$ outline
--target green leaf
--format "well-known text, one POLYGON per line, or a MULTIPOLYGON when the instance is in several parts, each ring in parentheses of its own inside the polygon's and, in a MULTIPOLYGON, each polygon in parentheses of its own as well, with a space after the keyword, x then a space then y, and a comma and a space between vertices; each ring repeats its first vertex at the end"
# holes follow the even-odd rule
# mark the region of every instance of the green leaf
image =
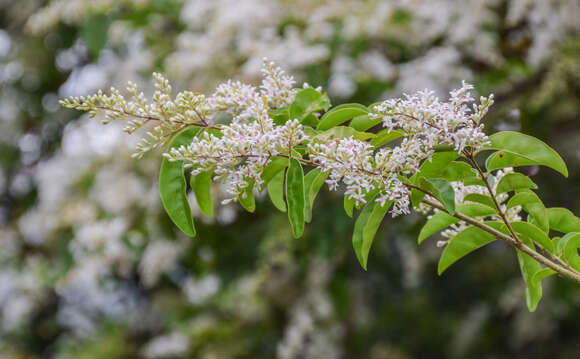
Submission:
POLYGON ((365 107, 359 104, 345 104, 335 107, 327 112, 322 116, 318 125, 317 129, 322 130, 327 130, 333 127, 341 124, 355 117, 362 115, 368 114, 369 110, 365 107))
POLYGON ((546 211, 549 221, 549 228, 563 233, 574 232, 580 232, 580 219, 576 216, 569 210, 565 208, 553 207, 555 208, 547 208, 546 211))
POLYGON ((375 134, 365 132, 361 132, 354 129, 350 127, 344 126, 337 126, 330 129, 320 133, 315 137, 322 138, 345 138, 352 137, 358 140, 363 141, 375 137, 375 134))
POLYGON ((304 176, 302 167, 298 160, 292 158, 289 161, 289 165, 286 176, 286 191, 288 214, 294 237, 298 238, 302 236, 304 230, 305 218, 304 214, 305 210, 304 176))
POLYGON ((367 270, 368 255, 375 235, 379 227, 391 204, 391 202, 386 202, 384 207, 377 202, 373 198, 364 208, 359 215, 356 221, 352 239, 353 245, 357 258, 363 269, 367 270))
POLYGON ((377 133, 375 137, 370 141, 371 145, 378 148, 379 147, 396 139, 401 137, 405 135, 404 131, 400 130, 394 130, 384 129, 377 133))
POLYGON ((343 201, 343 206, 345 211, 348 216, 352 218, 354 210, 355 204, 355 199, 345 195, 343 201))
MULTIPOLYGON (((542 296, 542 288, 541 283, 533 280, 534 276, 541 270, 540 264, 533 258, 523 252, 518 250, 517 252, 518 260, 522 274, 522 276, 526 284, 526 302, 530 312, 534 312, 542 296)), ((533 249, 535 248, 531 240, 526 237, 520 238, 524 244, 533 249)))
MULTIPOLYGON (((159 186, 160 194, 164 208, 170 218, 179 229, 187 235, 193 237, 196 233, 189 203, 186 195, 187 185, 184 173, 184 169, 182 161, 178 161, 172 162, 165 158, 162 162, 159 179, 159 186)), ((200 127, 191 127, 182 131, 175 136, 169 147, 171 149, 190 144, 193 139, 200 131, 200 127)))
POLYGON ((515 172, 506 174, 501 178, 496 188, 496 194, 518 190, 523 189, 537 189, 537 187, 533 181, 529 177, 524 175, 520 173, 515 172))
POLYGON ((452 215, 455 213, 455 194, 454 190, 447 180, 439 178, 430 178, 432 179, 421 178, 421 187, 427 190, 433 194, 435 198, 441 202, 447 211, 452 215))
POLYGON ((478 203, 463 203, 456 206, 456 212, 458 212, 471 217, 484 217, 493 215, 497 214, 497 210, 493 207, 486 205, 478 203))
POLYGON ((562 238, 558 244, 561 250, 562 256, 565 262, 569 263, 571 266, 577 270, 580 270, 580 258, 578 254, 578 250, 580 247, 580 233, 576 232, 571 232, 573 233, 569 233, 562 238))
POLYGON ((279 171, 272 179, 267 186, 267 191, 270 198, 275 207, 282 212, 286 212, 286 204, 284 198, 284 183, 285 175, 284 171, 279 171))
POLYGON ((517 193, 509 200, 507 204, 507 208, 510 208, 514 206, 519 205, 537 222, 538 227, 547 233, 549 229, 549 221, 546 210, 544 205, 535 193, 526 190, 526 191, 517 193))
POLYGON ((500 169, 508 167, 516 167, 537 165, 539 164, 535 161, 519 156, 510 152, 502 151, 496 151, 489 155, 485 162, 485 166, 487 170, 493 170, 500 169))
POLYGON ((420 231, 418 238, 418 243, 420 244, 426 239, 430 236, 456 223, 460 220, 444 212, 437 212, 429 219, 427 221, 420 231))
POLYGON ((268 111, 269 115, 273 120, 275 124, 280 126, 285 124, 289 119, 289 110, 286 106, 285 108, 277 109, 273 109, 268 111))
POLYGON ((464 162, 452 161, 448 165, 443 171, 440 176, 446 180, 450 182, 457 181, 462 181, 469 178, 475 178, 476 174, 475 170, 468 164, 464 162))
MULTIPOLYGON (((443 152, 438 152, 433 155, 430 161, 428 160, 424 161, 421 165, 418 172, 411 176, 410 181, 413 184, 418 185, 421 176, 428 178, 440 177, 443 172, 450 162, 454 160, 459 156, 455 151, 445 151, 443 152)), ((411 202, 413 207, 418 206, 426 194, 412 188, 411 195, 411 202)))
POLYGON ((108 16, 101 14, 92 14, 87 17, 80 31, 80 36, 90 53, 94 58, 98 58, 101 51, 106 45, 108 37, 108 33, 111 22, 108 16))
POLYGON ((270 180, 283 169, 288 166, 288 159, 281 157, 273 157, 270 162, 264 169, 261 175, 263 182, 261 190, 263 190, 270 180))
POLYGON ((244 190, 242 194, 238 196, 238 200, 241 206, 247 211, 251 213, 253 213, 254 212, 256 207, 254 193, 253 188, 254 190, 254 182, 252 181, 244 190))
POLYGON ((534 274, 532 278, 532 282, 534 285, 538 285, 542 280, 556 273, 555 271, 549 268, 542 268, 542 269, 538 271, 534 274))
POLYGON ((495 159, 488 161, 487 171, 507 167, 514 167, 520 165, 516 162, 511 164, 505 162, 506 158, 513 160, 517 158, 510 155, 513 155, 523 158, 526 165, 533 164, 547 166, 561 173, 566 177, 568 176, 568 171, 564 162, 558 153, 542 141, 534 137, 526 135, 522 133, 510 131, 504 131, 493 134, 489 137, 491 144, 481 150, 495 149, 506 153, 503 155, 497 154, 495 159))
POLYGON ((450 240, 444 249, 438 264, 438 274, 440 275, 450 266, 458 260, 475 250, 480 248, 489 243, 495 240, 495 237, 491 234, 482 230, 483 229, 471 226, 463 230, 450 240))
POLYGON ((479 203, 487 206, 492 208, 496 208, 495 204, 492 198, 486 195, 481 194, 477 193, 469 193, 471 194, 467 194, 464 198, 464 201, 469 201, 479 203))
POLYGON ((380 123, 381 123, 382 119, 370 119, 367 113, 366 115, 361 115, 354 118, 352 120, 349 125, 351 127, 358 131, 365 131, 375 126, 380 123))
POLYGON ((190 185, 193 190, 199 207, 203 214, 207 217, 212 217, 214 208, 213 201, 210 190, 211 188, 212 172, 207 171, 199 174, 195 176, 191 176, 190 181, 190 185))
POLYGON ((306 174, 304 179, 305 191, 305 222, 310 223, 312 216, 312 210, 315 199, 320 189, 325 182, 328 177, 330 173, 329 171, 323 171, 319 168, 315 168, 317 169, 312 170, 306 174))
POLYGON ((555 248, 553 243, 546 233, 534 224, 527 222, 518 221, 516 222, 511 222, 510 224, 514 231, 527 237, 539 244, 551 253, 555 253, 555 248))
POLYGON ((322 94, 311 87, 306 89, 302 89, 297 92, 294 102, 289 106, 289 120, 299 119, 302 124, 306 118, 314 112, 323 111, 327 110, 330 106, 330 102, 326 94, 322 94))
POLYGON ((471 178, 467 178, 463 180, 463 184, 466 186, 473 185, 481 186, 482 187, 486 187, 485 183, 479 178, 475 177, 471 178))

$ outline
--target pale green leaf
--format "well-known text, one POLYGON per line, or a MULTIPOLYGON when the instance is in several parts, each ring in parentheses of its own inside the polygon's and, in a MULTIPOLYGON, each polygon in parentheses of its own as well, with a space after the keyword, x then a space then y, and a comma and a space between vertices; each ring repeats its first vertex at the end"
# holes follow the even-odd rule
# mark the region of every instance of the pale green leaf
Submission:
POLYGON ((275 207, 282 212, 286 212, 286 205, 284 197, 284 189, 285 171, 279 171, 270 181, 267 186, 267 191, 270 198, 275 207))
POLYGON ((203 214, 208 217, 213 217, 213 211, 214 207, 213 200, 211 194, 211 186, 212 172, 207 171, 199 174, 195 176, 191 176, 190 181, 191 188, 193 189, 196 199, 198 205, 203 214))
MULTIPOLYGON (((533 258, 523 252, 518 250, 517 252, 518 260, 524 281, 526 285, 526 302, 530 312, 534 312, 542 296, 542 287, 540 282, 533 280, 534 276, 541 270, 540 264, 533 258)), ((521 241, 527 246, 533 249, 535 248, 531 240, 526 237, 521 238, 521 241)))

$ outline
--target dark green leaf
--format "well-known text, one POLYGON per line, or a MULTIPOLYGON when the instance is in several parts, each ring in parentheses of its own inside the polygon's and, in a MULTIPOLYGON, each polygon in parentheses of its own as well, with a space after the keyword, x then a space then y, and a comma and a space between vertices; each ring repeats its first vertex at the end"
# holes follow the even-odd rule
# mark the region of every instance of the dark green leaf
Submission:
POLYGON ((304 214, 305 210, 304 176, 301 164, 297 160, 293 158, 289 160, 289 165, 286 176, 286 191, 288 214, 294 237, 298 238, 302 236, 304 230, 305 218, 304 214))

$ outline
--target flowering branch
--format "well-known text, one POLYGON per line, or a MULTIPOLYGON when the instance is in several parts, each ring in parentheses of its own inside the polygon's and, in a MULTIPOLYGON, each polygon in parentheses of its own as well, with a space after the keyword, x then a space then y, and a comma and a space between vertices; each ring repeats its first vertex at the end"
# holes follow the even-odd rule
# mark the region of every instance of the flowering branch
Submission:
MULTIPOLYGON (((128 101, 114 88, 108 96, 100 92, 87 98, 72 98, 62 102, 64 106, 89 112, 92 117, 104 112, 105 121, 130 119, 125 131, 131 134, 152 121, 155 125, 137 147, 136 158, 174 138, 164 156, 160 179, 160 189, 165 209, 179 228, 189 235, 196 234, 187 203, 184 167, 191 172, 193 189, 199 201, 208 201, 210 184, 199 185, 200 181, 221 181, 229 195, 223 202, 239 201, 246 210, 253 211, 255 207, 254 192, 268 187, 268 194, 278 209, 287 212, 295 236, 301 236, 306 222, 310 221, 314 199, 324 182, 330 190, 344 189, 346 211, 351 217, 354 208, 363 208, 354 225, 353 244, 358 259, 365 270, 373 238, 381 221, 389 209, 393 217, 410 213, 411 206, 429 217, 419 236, 419 242, 440 231, 447 240, 437 242, 438 246, 444 247, 439 264, 439 274, 463 256, 498 238, 516 249, 526 286, 527 304, 533 311, 542 296, 541 280, 555 273, 580 283, 580 219, 562 208, 546 208, 533 190, 537 188, 530 178, 512 169, 523 164, 545 165, 567 176, 567 168, 558 154, 538 139, 515 132, 500 132, 489 136, 484 133, 482 120, 493 103, 493 95, 480 98, 479 104, 474 103, 471 85, 464 82, 461 88, 451 91, 449 101, 440 101, 431 91, 425 90, 396 99, 389 99, 371 108, 356 103, 331 108, 326 94, 305 84, 302 89, 294 88, 295 81, 272 63, 265 60, 263 71, 264 79, 259 87, 231 81, 221 84, 209 97, 185 91, 172 98, 170 84, 161 75, 155 74, 156 90, 150 104, 131 82, 127 89, 132 99, 128 101), (491 150, 486 163, 487 173, 476 163, 475 154, 491 150), (231 117, 230 124, 216 123, 225 113, 231 117), (549 238, 550 230, 562 232, 564 237, 549 238), (313 167, 305 176, 303 166, 313 167), (384 129, 373 131, 380 124, 384 129)), ((211 202, 199 204, 203 207, 212 206, 211 202)))

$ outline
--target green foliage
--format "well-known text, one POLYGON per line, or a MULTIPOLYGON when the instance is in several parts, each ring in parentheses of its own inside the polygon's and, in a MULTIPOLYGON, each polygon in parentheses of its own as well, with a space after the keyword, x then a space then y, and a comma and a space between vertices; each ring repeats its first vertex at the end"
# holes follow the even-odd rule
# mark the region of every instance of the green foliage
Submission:
POLYGON ((380 203, 373 200, 366 205, 359 215, 355 223, 352 240, 353 245, 357 258, 363 269, 367 270, 367 265, 368 257, 373 240, 382 220, 390 207, 391 203, 387 202, 383 207, 380 203))
POLYGON ((455 194, 454 190, 450 184, 445 179, 439 178, 433 178, 429 179, 421 178, 421 186, 425 189, 429 191, 440 202, 451 215, 455 213, 455 194))
POLYGON ((468 254, 495 240, 495 237, 491 234, 477 227, 470 226, 459 233, 449 241, 442 253, 438 265, 438 274, 440 275, 451 265, 468 254))
POLYGON ((569 210, 565 208, 553 207, 555 208, 547 208, 546 211, 548 217, 550 229, 565 233, 572 232, 580 232, 580 219, 576 216, 569 210))
POLYGON ((305 220, 305 203, 304 180, 303 170, 301 164, 295 159, 290 159, 288 169, 286 175, 286 192, 288 212, 288 216, 292 228, 292 232, 295 238, 298 238, 302 236, 304 230, 305 220))
POLYGON ((299 119, 301 123, 312 126, 315 126, 317 122, 317 118, 313 114, 314 112, 325 111, 330 107, 330 102, 327 95, 319 92, 312 88, 301 89, 296 95, 295 99, 289 108, 289 119, 299 119))
POLYGON ((327 130, 333 127, 340 125, 345 122, 354 118, 355 117, 367 114, 370 111, 365 106, 358 104, 344 104, 335 107, 323 115, 320 120, 317 127, 318 130, 327 130))
POLYGON ((486 163, 486 167, 488 171, 509 167, 516 167, 524 165, 541 165, 549 167, 561 173, 566 177, 568 176, 568 171, 564 162, 558 153, 546 144, 538 139, 518 132, 508 131, 494 133, 489 137, 491 144, 486 149, 490 149, 499 150, 496 154, 489 157, 486 163))
POLYGON ((269 182, 267 185, 267 191, 270 198, 275 207, 282 212, 286 212, 286 203, 284 197, 284 191, 285 171, 279 171, 269 182))
POLYGON ((97 59, 101 51, 105 46, 107 42, 109 29, 111 22, 108 16, 100 14, 95 14, 87 17, 81 29, 81 38, 92 56, 97 59))
MULTIPOLYGON (((196 233, 189 203, 186 194, 187 186, 184 173, 183 163, 180 161, 172 162, 164 158, 161 167, 159 178, 159 188, 162 201, 165 210, 171 219, 180 230, 189 236, 195 236, 196 233)), ((200 127, 191 127, 177 134, 168 148, 176 148, 190 143, 197 136, 200 131, 200 127)))
MULTIPOLYGON (((528 255, 520 251, 517 251, 518 260, 522 274, 522 276, 526 284, 526 302, 530 312, 534 312, 542 296, 542 289, 541 282, 534 279, 535 274, 541 270, 540 264, 534 259, 528 255)), ((532 241, 525 237, 521 239, 524 244, 531 248, 534 248, 532 241)))
POLYGON ((238 200, 241 206, 247 211, 251 213, 255 211, 256 207, 256 205, 254 193, 254 182, 252 181, 245 189, 243 193, 242 194, 238 196, 238 200))
POLYGON ((211 195, 211 190, 212 172, 207 171, 199 174, 195 176, 191 176, 190 181, 190 185, 194 193, 199 207, 203 214, 207 217, 213 217, 213 212, 214 206, 213 199, 211 195))
POLYGON ((372 138, 370 143, 377 148, 383 146, 383 145, 403 136, 404 136, 404 131, 400 130, 394 130, 384 129, 377 133, 377 135, 373 138, 372 138))
POLYGON ((305 175, 304 179, 305 201, 305 222, 310 223, 312 219, 312 210, 314 202, 319 191, 322 187, 329 175, 329 171, 323 171, 318 168, 312 170, 305 175))
POLYGON ((525 189, 537 189, 537 187, 529 177, 524 175, 520 173, 515 172, 513 173, 509 173, 503 176, 499 182, 496 188, 496 194, 518 190, 525 189))

